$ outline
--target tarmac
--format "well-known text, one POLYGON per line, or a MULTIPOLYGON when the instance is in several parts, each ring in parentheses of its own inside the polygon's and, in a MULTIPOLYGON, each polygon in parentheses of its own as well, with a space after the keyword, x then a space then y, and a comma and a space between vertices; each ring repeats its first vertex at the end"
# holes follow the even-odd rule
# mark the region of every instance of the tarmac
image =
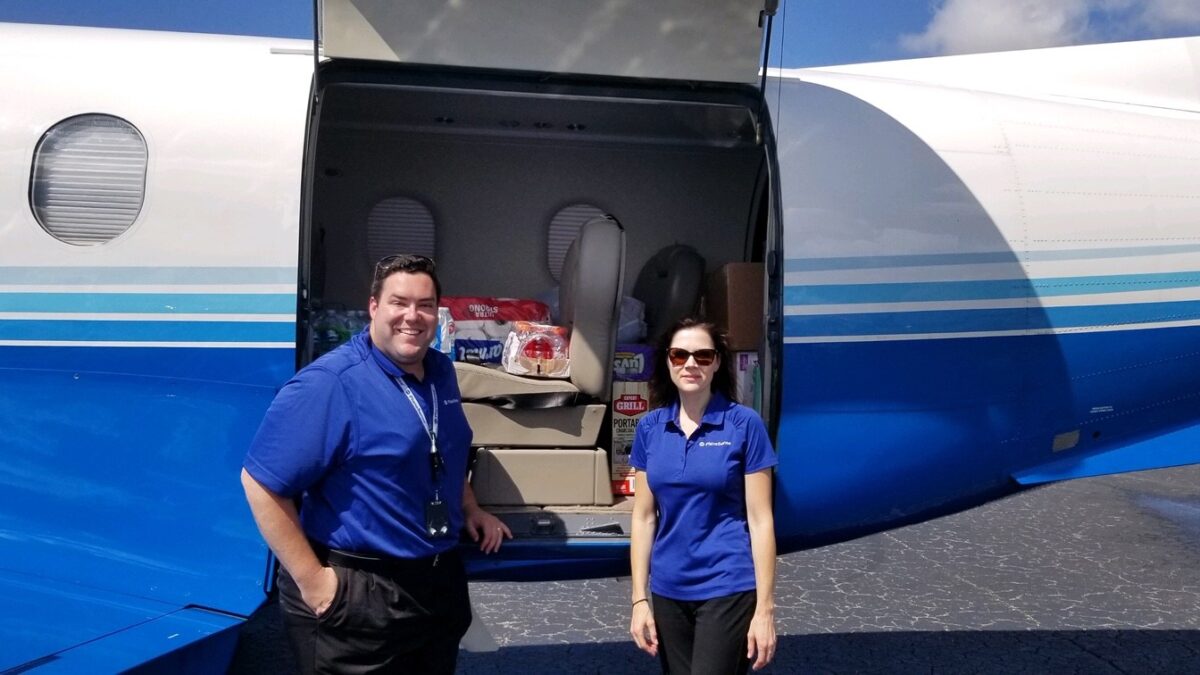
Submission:
MULTIPOLYGON (((827 547, 779 556, 776 587, 778 654, 763 673, 1200 673, 1200 465, 1067 482, 1025 492, 961 513, 827 547)), ((471 583, 474 605, 501 648, 491 653, 460 653, 458 672, 467 675, 487 674, 592 673, 610 675, 660 672, 657 661, 635 649, 628 635, 629 578, 537 583, 471 583)), ((232 672, 288 672, 291 666, 273 607, 266 607, 247 623, 232 672)))

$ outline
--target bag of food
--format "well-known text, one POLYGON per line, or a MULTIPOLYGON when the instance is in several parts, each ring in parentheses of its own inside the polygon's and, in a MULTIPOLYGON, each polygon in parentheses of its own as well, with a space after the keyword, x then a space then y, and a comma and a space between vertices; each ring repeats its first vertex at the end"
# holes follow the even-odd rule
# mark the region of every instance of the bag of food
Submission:
POLYGON ((506 372, 517 375, 550 378, 568 378, 570 374, 569 349, 569 333, 565 327, 522 321, 514 321, 513 330, 507 336, 501 363, 506 372))
POLYGON ((468 296, 443 296, 440 305, 449 308, 456 329, 455 360, 488 363, 501 363, 503 347, 514 323, 518 321, 550 323, 550 309, 543 303, 532 300, 468 296))

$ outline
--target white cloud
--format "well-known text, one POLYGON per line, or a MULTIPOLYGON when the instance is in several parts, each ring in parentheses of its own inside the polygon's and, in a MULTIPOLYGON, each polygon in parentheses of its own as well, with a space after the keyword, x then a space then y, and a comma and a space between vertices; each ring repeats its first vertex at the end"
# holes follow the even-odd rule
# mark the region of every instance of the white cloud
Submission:
POLYGON ((1138 39, 1200 33, 1200 3, 1195 0, 941 0, 935 6, 933 16, 923 32, 899 36, 900 47, 911 53, 922 55, 952 54, 1058 46, 1115 40, 1138 39))

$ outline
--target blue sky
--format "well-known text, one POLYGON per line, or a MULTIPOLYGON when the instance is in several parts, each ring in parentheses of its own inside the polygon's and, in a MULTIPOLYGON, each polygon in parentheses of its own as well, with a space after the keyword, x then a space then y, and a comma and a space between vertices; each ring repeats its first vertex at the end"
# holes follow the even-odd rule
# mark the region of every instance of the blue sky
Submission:
MULTIPOLYGON (((783 66, 797 67, 949 54, 1200 34, 1200 0, 783 0, 782 21, 777 21, 775 46, 782 44, 783 66)), ((0 0, 0 21, 10 21, 290 37, 310 37, 312 29, 312 0, 4 0, 0 0)))

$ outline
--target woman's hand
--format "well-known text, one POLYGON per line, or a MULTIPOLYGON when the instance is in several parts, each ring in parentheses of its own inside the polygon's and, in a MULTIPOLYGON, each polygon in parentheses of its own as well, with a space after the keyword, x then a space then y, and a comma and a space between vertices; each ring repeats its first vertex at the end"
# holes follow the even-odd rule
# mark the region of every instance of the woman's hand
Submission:
POLYGON ((773 611, 756 611, 752 618, 747 635, 747 658, 752 660, 752 669, 758 670, 766 666, 773 658, 775 654, 777 642, 773 611))
POLYGON ((652 656, 657 656, 658 650, 658 642, 656 626, 648 601, 637 602, 633 607, 630 632, 638 648, 652 656))

